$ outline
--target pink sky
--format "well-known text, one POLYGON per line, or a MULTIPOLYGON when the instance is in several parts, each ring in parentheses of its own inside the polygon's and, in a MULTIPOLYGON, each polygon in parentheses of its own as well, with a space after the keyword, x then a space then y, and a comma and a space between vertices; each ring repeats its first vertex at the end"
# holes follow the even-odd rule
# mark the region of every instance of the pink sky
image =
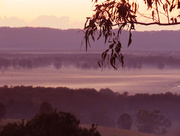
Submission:
MULTIPOLYGON (((63 29, 76 28, 80 28, 82 29, 87 16, 91 16, 93 12, 92 11, 92 5, 91 0, 0 0, 0 26, 21 27, 25 26, 38 27, 49 27, 63 29)), ((148 27, 136 26, 137 30, 160 30, 164 29, 173 30, 179 30, 180 28, 180 24, 179 26, 161 27, 156 26, 148 27)))

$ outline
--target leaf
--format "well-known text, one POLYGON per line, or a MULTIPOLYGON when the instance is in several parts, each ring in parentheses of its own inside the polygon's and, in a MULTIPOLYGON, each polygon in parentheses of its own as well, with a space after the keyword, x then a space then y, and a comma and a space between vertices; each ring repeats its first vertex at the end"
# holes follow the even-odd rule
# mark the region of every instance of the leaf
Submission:
POLYGON ((114 52, 113 48, 111 52, 111 58, 113 56, 114 52))
POLYGON ((103 61, 106 59, 107 53, 109 50, 108 48, 106 51, 102 53, 102 57, 103 61))
POLYGON ((90 47, 89 36, 89 32, 90 31, 86 30, 85 36, 86 48, 86 52, 88 47, 89 45, 90 47))
POLYGON ((117 45, 115 49, 115 50, 117 54, 120 52, 120 49, 117 45))
POLYGON ((154 22, 154 9, 152 12, 152 17, 154 22))
POLYGON ((115 69, 117 70, 117 68, 115 66, 115 57, 111 57, 110 62, 111 66, 115 69))
POLYGON ((108 48, 105 52, 107 53, 109 50, 108 48))
POLYGON ((128 24, 126 22, 122 24, 119 28, 118 33, 118 37, 119 35, 120 34, 122 29, 128 24))
POLYGON ((132 33, 130 31, 129 35, 128 46, 129 47, 132 42, 132 33))
POLYGON ((122 47, 120 42, 118 41, 117 47, 118 46, 120 49, 122 47))
POLYGON ((124 66, 124 57, 125 56, 121 55, 121 59, 122 67, 124 66))
POLYGON ((105 37, 105 44, 107 42, 108 34, 106 32, 105 37))
POLYGON ((177 18, 174 19, 175 23, 177 23, 177 18))
POLYGON ((100 33, 97 39, 98 40, 99 40, 102 34, 101 29, 100 27, 100 33))
POLYGON ((152 8, 152 0, 147 0, 147 2, 148 8, 152 8))
POLYGON ((87 27, 87 24, 88 20, 87 18, 86 21, 84 25, 84 29, 88 28, 87 27))
POLYGON ((109 49, 112 49, 114 47, 114 43, 109 45, 109 49))
MULTIPOLYGON (((170 6, 170 2, 167 0, 166 1, 170 6)), ((173 2, 172 1, 172 3, 173 3, 173 2)))
POLYGON ((101 69, 101 65, 100 62, 102 61, 99 61, 98 64, 101 69))
POLYGON ((105 60, 107 55, 107 53, 104 53, 103 60, 105 60))
POLYGON ((170 7, 169 11, 172 12, 172 11, 175 7, 177 5, 173 5, 173 3, 170 7))
POLYGON ((178 9, 180 9, 180 1, 178 1, 178 9))

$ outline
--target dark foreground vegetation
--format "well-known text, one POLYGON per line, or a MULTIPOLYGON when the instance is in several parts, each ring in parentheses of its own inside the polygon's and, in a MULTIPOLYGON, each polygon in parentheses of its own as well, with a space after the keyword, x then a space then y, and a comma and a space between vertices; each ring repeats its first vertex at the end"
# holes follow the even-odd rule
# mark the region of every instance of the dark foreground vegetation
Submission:
POLYGON ((99 92, 94 89, 72 89, 59 87, 57 88, 43 88, 45 87, 20 86, 12 87, 4 86, 0 88, 0 98, 2 105, 6 106, 6 111, 5 118, 16 119, 30 119, 34 117, 37 113, 42 113, 46 111, 51 111, 55 108, 61 111, 73 113, 83 124, 96 124, 104 126, 113 127, 119 127, 125 129, 133 129, 149 133, 157 133, 162 134, 167 132, 167 128, 171 127, 175 123, 180 123, 180 95, 176 94, 173 94, 169 92, 161 94, 140 94, 130 95, 126 92, 122 93, 116 93, 109 89, 101 89, 99 92), (154 128, 149 129, 149 126, 153 126, 154 128))
POLYGON ((0 132, 0 136, 100 136, 100 134, 97 130, 97 128, 94 124, 90 129, 83 128, 78 125, 80 125, 80 121, 73 115, 70 113, 53 111, 51 112, 38 114, 32 119, 25 122, 23 119, 21 122, 8 123, 7 125, 6 125, 2 127, 2 131, 0 132))

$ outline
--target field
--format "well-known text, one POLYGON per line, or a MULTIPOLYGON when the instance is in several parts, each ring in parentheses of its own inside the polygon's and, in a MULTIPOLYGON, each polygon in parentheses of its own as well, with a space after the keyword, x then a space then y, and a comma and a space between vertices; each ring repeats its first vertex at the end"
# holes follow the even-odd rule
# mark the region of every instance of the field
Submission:
MULTIPOLYGON (((158 136, 156 135, 155 135, 143 133, 138 132, 134 131, 125 130, 116 128, 112 128, 108 127, 98 126, 98 131, 100 132, 101 136, 158 136)), ((91 126, 89 125, 87 125, 83 124, 84 125, 80 125, 83 127, 88 128, 91 126)))

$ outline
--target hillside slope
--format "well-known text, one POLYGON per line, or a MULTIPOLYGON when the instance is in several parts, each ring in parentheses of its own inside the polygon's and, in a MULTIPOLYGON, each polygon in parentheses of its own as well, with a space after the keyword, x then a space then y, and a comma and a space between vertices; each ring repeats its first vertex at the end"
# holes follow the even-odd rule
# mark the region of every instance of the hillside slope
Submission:
MULTIPOLYGON (((85 46, 86 45, 82 46, 81 45, 82 40, 83 42, 84 32, 78 29, 74 29, 64 30, 48 28, 35 28, 29 27, 17 28, 1 27, 0 30, 0 49, 11 50, 72 50, 80 51, 81 50, 85 51, 85 46)), ((134 30, 132 38, 133 41, 132 44, 128 49, 129 50, 146 50, 165 51, 170 50, 175 51, 180 50, 180 47, 178 43, 179 39, 180 31, 159 31, 135 32, 134 30)), ((104 46, 104 40, 102 37, 100 40, 95 42, 91 42, 91 46, 92 45, 90 50, 101 50, 108 47, 109 46, 104 46)), ((123 44, 123 48, 127 50, 128 34, 128 33, 124 31, 122 36, 121 37, 121 41, 123 44)))

